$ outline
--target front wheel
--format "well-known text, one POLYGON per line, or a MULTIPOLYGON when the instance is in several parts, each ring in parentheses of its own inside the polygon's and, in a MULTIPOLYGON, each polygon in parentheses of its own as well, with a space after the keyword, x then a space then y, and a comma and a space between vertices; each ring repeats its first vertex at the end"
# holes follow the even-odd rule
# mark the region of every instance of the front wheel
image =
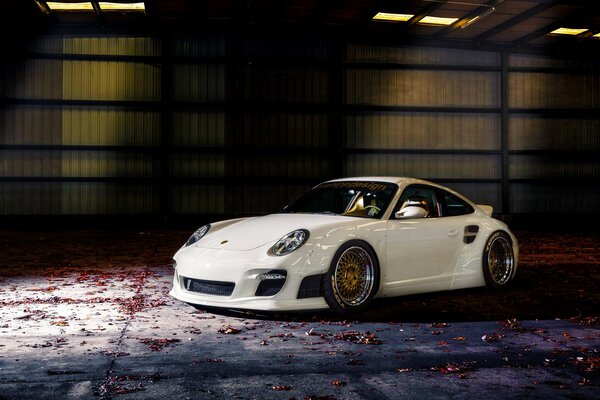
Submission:
POLYGON ((504 232, 499 231, 492 234, 488 240, 485 247, 482 260, 483 268, 483 272, 486 284, 490 288, 498 288, 505 287, 511 282, 515 272, 515 260, 511 238, 504 232))
POLYGON ((357 240, 352 240, 342 245, 335 254, 329 270, 325 275, 322 284, 322 288, 325 300, 334 312, 343 314, 357 312, 366 308, 378 290, 379 282, 379 266, 373 250, 364 242, 357 240))

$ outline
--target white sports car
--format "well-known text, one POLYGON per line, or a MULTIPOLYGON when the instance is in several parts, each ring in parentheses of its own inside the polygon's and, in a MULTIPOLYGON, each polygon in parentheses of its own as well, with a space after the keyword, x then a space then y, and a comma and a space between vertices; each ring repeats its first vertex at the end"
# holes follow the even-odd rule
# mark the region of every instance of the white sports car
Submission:
POLYGON ((484 286, 499 288, 508 285, 516 273, 518 256, 517 240, 504 223, 491 217, 493 207, 475 204, 452 190, 430 182, 413 178, 360 177, 328 181, 317 186, 277 214, 217 222, 200 227, 175 255, 173 287, 170 294, 179 300, 198 306, 270 311, 287 310, 330 309, 340 314, 363 310, 375 298, 484 286))

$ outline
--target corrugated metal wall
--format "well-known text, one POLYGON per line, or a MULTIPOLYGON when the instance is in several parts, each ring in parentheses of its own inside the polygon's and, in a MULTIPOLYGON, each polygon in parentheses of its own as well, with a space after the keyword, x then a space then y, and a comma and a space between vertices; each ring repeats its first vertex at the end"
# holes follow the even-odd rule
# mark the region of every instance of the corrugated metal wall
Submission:
POLYGON ((0 214, 10 215, 150 214, 158 212, 160 199, 157 187, 149 180, 157 174, 156 152, 144 150, 160 146, 160 115, 150 104, 161 100, 161 67, 142 58, 160 55, 160 44, 150 37, 106 37, 47 36, 38 38, 30 47, 31 58, 4 66, 4 106, 0 114, 1 176, 0 214), (114 56, 125 56, 126 60, 119 60, 114 56))
POLYGON ((375 175, 414 176, 433 180, 457 189, 476 201, 493 205, 497 210, 501 210, 501 166, 500 69, 501 59, 499 53, 431 48, 401 48, 348 45, 344 59, 346 66, 344 104, 351 106, 344 118, 345 143, 348 150, 344 170, 347 175, 375 175))
POLYGON ((225 208, 225 152, 226 132, 225 123, 226 115, 225 100, 226 96, 225 57, 226 42, 224 36, 208 36, 200 38, 174 37, 166 44, 172 48, 173 63, 170 72, 168 85, 170 92, 166 98, 174 105, 167 110, 169 124, 165 128, 165 145, 170 145, 172 150, 169 156, 169 203, 165 211, 176 215, 187 214, 222 214, 228 212, 225 208))
POLYGON ((515 54, 510 56, 509 101, 510 112, 509 131, 509 148, 510 152, 509 171, 511 182, 509 195, 511 212, 519 213, 559 212, 597 213, 600 208, 600 158, 598 154, 600 147, 600 70, 597 64, 555 59, 540 56, 515 54))
POLYGON ((221 35, 147 37, 71 35, 39 36, 30 46, 27 59, 2 64, 0 124, 0 215, 177 215, 258 214, 274 212, 319 181, 341 175, 398 175, 422 177, 448 185, 479 202, 493 205, 499 213, 596 212, 600 204, 600 166, 596 154, 600 146, 600 76, 597 65, 517 53, 505 58, 497 52, 417 47, 393 47, 340 43, 330 40, 253 37, 244 38, 221 35), (502 103, 502 84, 508 88, 507 104, 502 103))

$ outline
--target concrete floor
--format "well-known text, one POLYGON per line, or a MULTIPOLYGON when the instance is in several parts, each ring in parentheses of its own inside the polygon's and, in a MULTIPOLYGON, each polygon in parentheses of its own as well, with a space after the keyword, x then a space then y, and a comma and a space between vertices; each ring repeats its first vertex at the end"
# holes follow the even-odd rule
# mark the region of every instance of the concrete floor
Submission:
POLYGON ((521 269, 512 289, 498 293, 475 289, 376 301, 368 311, 347 322, 329 313, 258 316, 199 311, 168 297, 172 271, 169 258, 187 237, 190 232, 168 231, 131 232, 83 231, 0 231, 0 399, 112 398, 225 399, 284 399, 511 398, 598 398, 600 363, 600 290, 600 236, 596 234, 564 234, 517 232, 522 248, 521 269))

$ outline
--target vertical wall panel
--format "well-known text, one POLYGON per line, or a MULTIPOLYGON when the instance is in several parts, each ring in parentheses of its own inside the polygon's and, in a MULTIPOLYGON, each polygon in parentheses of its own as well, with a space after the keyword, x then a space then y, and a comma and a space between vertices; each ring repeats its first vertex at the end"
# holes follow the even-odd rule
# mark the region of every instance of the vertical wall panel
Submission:
POLYGON ((271 148, 305 147, 316 148, 323 148, 327 146, 328 142, 328 133, 329 125, 328 116, 321 114, 281 113, 244 113, 245 130, 244 135, 240 145, 249 146, 257 146, 271 148))
POLYGON ((581 68, 596 68, 600 67, 598 60, 588 59, 577 59, 553 58, 541 55, 531 54, 511 54, 509 57, 509 63, 511 67, 548 68, 562 68, 566 69, 581 68))
POLYGON ((171 187, 171 195, 173 207, 173 213, 178 214, 214 214, 233 213, 233 211, 225 208, 225 187, 222 185, 207 185, 201 183, 197 184, 179 184, 171 187))
POLYGON ((596 119, 570 119, 550 118, 527 114, 515 115, 510 116, 509 138, 510 150, 516 150, 600 150, 600 116, 596 119))
POLYGON ((225 172, 225 159, 224 155, 185 153, 175 155, 171 159, 171 165, 170 170, 173 175, 179 177, 195 177, 197 178, 206 177, 212 178, 217 177, 223 177, 225 172))
POLYGON ((345 74, 346 88, 345 104, 365 104, 389 106, 464 107, 499 107, 499 74, 495 72, 404 70, 368 70, 348 69, 345 74))
POLYGON ((514 155, 510 157, 510 164, 509 173, 511 178, 516 179, 580 179, 584 178, 593 180, 595 178, 600 177, 600 164, 597 159, 593 160, 588 158, 575 160, 571 158, 554 158, 552 162, 548 162, 547 158, 538 156, 530 156, 514 155))
POLYGON ((173 98, 177 101, 214 103, 224 101, 225 91, 225 70, 224 65, 215 65, 211 64, 205 65, 199 64, 182 64, 173 66, 173 98))
POLYGON ((155 146, 160 144, 160 113, 155 111, 117 110, 107 107, 63 107, 62 116, 62 144, 69 145, 126 145, 155 146))
POLYGON ((62 202, 61 214, 66 215, 109 215, 128 214, 132 215, 157 213, 160 208, 158 200, 159 196, 155 187, 139 184, 100 183, 92 182, 78 182, 74 183, 66 182, 62 184, 62 202))
POLYGON ((282 183, 274 185, 246 184, 237 186, 238 190, 232 193, 235 197, 232 209, 226 212, 232 211, 236 213, 250 215, 276 213, 282 210, 284 206, 296 199, 310 189, 310 185, 293 185, 282 183))
POLYGON ((295 103, 307 103, 320 104, 325 103, 328 99, 328 76, 326 71, 315 69, 296 67, 281 68, 277 69, 264 67, 247 67, 245 73, 245 78, 244 99, 249 101, 295 103))
POLYGON ((210 58, 217 59, 225 57, 226 47, 226 40, 224 35, 206 34, 202 36, 190 37, 174 37, 171 44, 172 48, 172 55, 180 57, 203 58, 210 58))
POLYGON ((249 214, 278 212, 288 202, 300 195, 303 190, 326 178, 332 169, 332 158, 323 155, 330 144, 331 129, 330 122, 330 72, 327 67, 332 54, 330 42, 311 39, 285 39, 258 36, 249 38, 236 51, 235 57, 242 60, 232 68, 233 81, 231 87, 234 103, 241 102, 248 108, 233 109, 229 115, 228 142, 237 147, 242 146, 250 150, 230 156, 227 163, 228 176, 243 178, 242 182, 259 182, 232 185, 227 195, 227 207, 236 213, 249 214), (286 184, 290 181, 307 183, 286 184), (312 155, 312 149, 318 150, 312 155))
POLYGON ((225 142, 225 112, 197 112, 193 111, 185 112, 173 112, 172 125, 173 138, 171 142, 175 145, 189 145, 211 147, 222 147, 225 142))
POLYGON ((394 47, 376 46, 360 44, 352 44, 346 46, 345 61, 358 62, 369 62, 399 64, 448 65, 488 66, 492 67, 500 65, 500 58, 499 53, 469 50, 463 49, 450 49, 427 47, 394 47))
POLYGON ((34 53, 45 54, 73 54, 96 55, 116 55, 139 56, 160 56, 161 48, 161 44, 159 40, 151 37, 115 35, 116 36, 105 35, 101 36, 55 35, 38 36, 29 46, 30 51, 34 53))
POLYGON ((511 208, 512 212, 517 213, 558 213, 581 214, 589 213, 593 214, 597 213, 600 208, 600 187, 596 185, 575 186, 571 185, 544 185, 524 183, 513 183, 510 188, 511 208))
POLYGON ((61 159, 61 153, 50 151, 20 150, 16 151, 0 150, 0 177, 30 177, 35 176, 54 177, 58 177, 62 176, 61 159))
POLYGON ((509 108, 600 108, 600 74, 562 74, 543 72, 512 72, 510 76, 509 97, 509 108))
POLYGON ((155 160, 152 154, 126 152, 92 151, 62 151, 62 176, 69 177, 148 177, 158 176, 158 164, 155 160))
POLYGON ((400 176, 439 179, 457 178, 462 179, 493 179, 499 176, 500 166, 500 160, 499 156, 473 155, 444 155, 376 154, 358 154, 354 155, 348 155, 344 171, 346 176, 400 176))
POLYGON ((208 35, 193 37, 174 37, 171 41, 171 53, 177 57, 182 57, 185 61, 179 64, 176 59, 173 66, 171 79, 172 85, 170 96, 175 102, 190 103, 200 103, 198 107, 192 106, 187 109, 176 109, 170 112, 170 143, 176 146, 199 146, 198 152, 176 152, 171 154, 169 165, 171 175, 175 178, 195 179, 193 183, 184 182, 170 184, 170 196, 173 214, 221 214, 227 212, 224 207, 226 188, 224 184, 207 184, 207 181, 224 178, 226 166, 225 154, 212 154, 213 149, 224 148, 226 140, 225 123, 225 111, 226 71, 224 62, 226 42, 224 35, 208 35), (203 109, 202 103, 209 104, 212 110, 203 109), (210 149, 211 154, 205 154, 202 148, 210 149))
POLYGON ((327 61, 331 55, 331 43, 325 40, 280 38, 266 37, 248 38, 243 49, 243 55, 249 59, 265 57, 288 58, 306 61, 327 61))
POLYGON ((278 178, 313 178, 317 180, 322 177, 323 171, 327 171, 328 161, 326 157, 311 155, 270 155, 266 157, 261 154, 255 155, 251 154, 245 157, 235 157, 232 163, 233 174, 237 177, 260 177, 261 179, 278 178))
POLYGON ((61 215, 61 210, 62 192, 61 183, 53 182, 0 182, 0 215, 61 215))
POLYGON ((27 105, 25 106, 8 106, 0 108, 0 144, 45 144, 49 145, 54 144, 60 144, 62 135, 62 117, 61 108, 56 106, 43 106, 27 105))
POLYGON ((510 60, 511 67, 526 68, 510 72, 509 107, 540 109, 540 114, 511 114, 510 119, 510 150, 528 150, 533 154, 517 154, 510 157, 510 179, 520 179, 510 185, 511 210, 516 213, 538 213, 553 212, 576 213, 597 213, 600 202, 600 191, 597 184, 600 174, 599 158, 590 155, 600 149, 600 97, 600 64, 596 61, 550 58, 537 55, 511 55, 510 60), (547 116, 552 109, 576 109, 589 112, 582 118, 577 115, 547 116), (571 152, 562 156, 563 151, 571 152), (528 67, 536 70, 527 71, 528 67))
POLYGON ((444 180, 481 180, 482 183, 453 183, 449 185, 478 203, 489 204, 501 212, 501 186, 498 182, 501 176, 501 157, 497 154, 469 154, 478 151, 499 151, 501 147, 501 121, 499 112, 481 113, 464 111, 460 108, 500 108, 500 72, 493 69, 501 67, 499 53, 456 49, 405 47, 387 47, 363 45, 347 45, 344 58, 348 64, 344 76, 345 86, 344 103, 356 106, 346 113, 343 124, 346 149, 363 149, 360 154, 347 154, 343 174, 352 176, 371 175, 404 176, 427 178, 444 183, 444 180), (415 112, 394 110, 361 112, 360 105, 415 108, 415 112), (402 154, 403 150, 453 150, 458 154, 402 154), (420 108, 448 107, 448 112, 434 113, 420 108), (368 150, 394 149, 394 154, 369 153, 368 150), (381 64, 390 64, 390 69, 382 68, 381 64), (379 63, 377 67, 370 67, 369 63, 379 63), (427 69, 428 65, 442 67, 427 69), (397 68, 406 64, 411 68, 397 68), (445 66, 457 67, 445 70, 445 66))
POLYGON ((5 92, 5 97, 9 98, 26 99, 58 99, 62 98, 62 91, 63 61, 55 60, 25 60, 17 62, 7 69, 5 76, 6 81, 5 92))
POLYGON ((95 61, 69 61, 64 61, 63 78, 63 91, 64 99, 93 100, 152 101, 160 99, 160 67, 148 64, 131 62, 95 61))
POLYGON ((121 151, 75 149, 63 150, 59 147, 46 150, 30 150, 12 149, 1 152, 0 177, 38 179, 42 182, 4 182, 3 186, 12 192, 4 197, 1 210, 6 214, 126 214, 153 213, 159 211, 156 187, 151 183, 93 182, 97 180, 149 178, 158 176, 160 165, 154 152, 144 153, 144 146, 160 146, 160 113, 150 110, 95 105, 96 101, 125 101, 156 102, 160 100, 160 66, 155 63, 125 61, 77 60, 76 55, 147 56, 160 56, 160 41, 147 37, 49 35, 38 38, 28 49, 34 53, 33 58, 5 66, 5 97, 28 101, 31 105, 10 105, 0 111, 0 143, 9 145, 60 146, 143 146, 139 150, 121 151), (64 100, 90 101, 89 105, 84 104, 77 106, 60 104, 64 100), (35 54, 52 54, 51 58, 35 58, 35 54), (39 100, 48 100, 51 104, 35 103, 39 100), (61 54, 68 54, 72 57, 61 60, 61 54))
POLYGON ((439 113, 434 114, 424 113, 388 113, 384 114, 362 114, 347 116, 344 120, 344 130, 346 134, 346 144, 348 148, 385 149, 461 149, 494 150, 500 149, 500 116, 493 114, 461 114, 439 113))

